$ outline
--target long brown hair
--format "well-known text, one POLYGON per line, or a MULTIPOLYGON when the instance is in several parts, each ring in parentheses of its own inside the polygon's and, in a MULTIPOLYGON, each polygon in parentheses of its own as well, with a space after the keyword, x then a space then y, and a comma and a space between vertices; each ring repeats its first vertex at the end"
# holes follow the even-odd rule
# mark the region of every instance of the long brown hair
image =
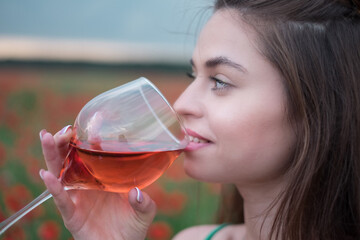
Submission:
MULTIPOLYGON (((359 1, 327 0, 216 0, 215 10, 229 8, 237 10, 242 19, 255 29, 258 34, 257 44, 261 52, 270 63, 281 73, 288 100, 287 108, 289 119, 294 125, 297 136, 296 148, 288 170, 290 181, 283 194, 277 199, 279 207, 273 225, 270 238, 298 240, 303 239, 360 239, 360 5, 359 1)), ((239 201, 232 201, 232 219, 242 221, 243 209, 239 208, 239 201)), ((222 210, 221 219, 228 219, 222 210)), ((240 199, 236 193, 233 198, 240 199)))

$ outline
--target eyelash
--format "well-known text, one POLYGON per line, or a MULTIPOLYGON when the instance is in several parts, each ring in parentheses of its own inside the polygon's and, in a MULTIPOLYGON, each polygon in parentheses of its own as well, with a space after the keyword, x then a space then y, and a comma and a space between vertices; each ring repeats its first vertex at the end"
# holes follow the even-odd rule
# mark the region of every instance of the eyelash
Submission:
POLYGON ((221 79, 215 78, 217 77, 210 76, 210 79, 214 81, 215 86, 211 89, 214 91, 223 91, 227 89, 227 88, 231 86, 229 84, 225 82, 220 80, 221 79), (219 84, 220 86, 220 87, 218 86, 219 84))
MULTIPOLYGON (((209 76, 209 78, 213 81, 215 86, 212 88, 211 89, 211 90, 216 91, 221 91, 225 90, 230 87, 230 84, 227 83, 213 76, 209 76), (220 87, 216 85, 221 85, 220 87)), ((189 78, 194 79, 197 77, 192 73, 188 72, 186 74, 189 78)))

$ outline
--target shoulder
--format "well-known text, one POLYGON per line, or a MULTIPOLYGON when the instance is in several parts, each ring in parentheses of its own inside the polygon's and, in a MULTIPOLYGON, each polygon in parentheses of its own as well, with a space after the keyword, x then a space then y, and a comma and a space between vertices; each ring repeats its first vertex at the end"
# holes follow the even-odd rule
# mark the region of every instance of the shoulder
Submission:
MULTIPOLYGON (((174 240, 179 240, 200 239, 204 239, 215 229, 220 225, 216 225, 214 224, 212 225, 201 225, 188 228, 183 230, 176 235, 173 239, 174 240)), ((237 239, 236 235, 237 236, 241 235, 242 236, 245 232, 245 228, 243 224, 239 225, 229 225, 222 229, 217 233, 215 235, 213 239, 215 240, 218 239, 237 239)))

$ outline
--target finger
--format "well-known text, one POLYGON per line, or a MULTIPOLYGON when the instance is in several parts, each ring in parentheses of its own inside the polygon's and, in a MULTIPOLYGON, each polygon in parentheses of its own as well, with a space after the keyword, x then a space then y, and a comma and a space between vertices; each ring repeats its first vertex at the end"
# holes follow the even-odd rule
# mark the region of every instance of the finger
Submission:
POLYGON ((55 203, 61 214, 65 222, 70 220, 72 218, 75 211, 75 206, 67 192, 64 190, 63 186, 55 176, 50 172, 42 169, 41 171, 40 169, 40 175, 42 178, 47 188, 52 195, 55 203))
POLYGON ((56 176, 60 176, 59 175, 64 158, 60 155, 56 146, 54 138, 50 133, 46 132, 46 130, 42 130, 40 133, 41 139, 42 150, 48 170, 56 176))
POLYGON ((66 126, 61 130, 54 135, 55 144, 56 144, 60 157, 64 160, 66 157, 68 153, 69 149, 69 143, 71 138, 73 134, 72 133, 71 125, 67 125, 69 126, 66 126))
POLYGON ((128 199, 130 204, 135 211, 140 220, 144 223, 148 225, 150 225, 150 224, 155 216, 156 212, 156 205, 154 201, 149 197, 149 195, 143 192, 139 189, 138 188, 134 188, 129 192, 128 199))

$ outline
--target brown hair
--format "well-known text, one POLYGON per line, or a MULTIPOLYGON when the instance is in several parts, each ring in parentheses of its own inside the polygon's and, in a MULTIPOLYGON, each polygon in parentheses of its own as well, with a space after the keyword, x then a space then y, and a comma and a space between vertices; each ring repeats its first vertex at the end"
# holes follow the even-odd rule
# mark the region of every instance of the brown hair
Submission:
MULTIPOLYGON (((238 10, 242 19, 255 29, 258 34, 258 45, 261 52, 270 63, 281 73, 288 100, 287 108, 289 119, 294 125, 297 136, 296 148, 288 170, 290 181, 283 194, 277 199, 279 208, 273 224, 270 238, 298 240, 303 239, 360 239, 360 39, 360 1, 327 0, 216 0, 215 10, 229 8, 238 10)), ((243 209, 239 208, 239 201, 232 201, 233 208, 238 212, 230 218, 242 221, 243 209)), ((230 220, 222 210, 222 220, 230 220)), ((236 193, 233 198, 240 199, 236 193)))

